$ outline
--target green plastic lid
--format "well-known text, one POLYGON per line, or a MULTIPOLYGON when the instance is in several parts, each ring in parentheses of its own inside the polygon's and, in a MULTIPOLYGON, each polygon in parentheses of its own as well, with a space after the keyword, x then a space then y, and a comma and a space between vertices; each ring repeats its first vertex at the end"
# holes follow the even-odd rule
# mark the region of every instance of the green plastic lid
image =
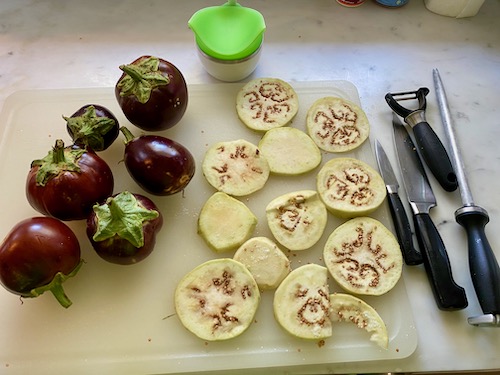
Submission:
POLYGON ((237 60, 245 58, 254 53, 261 45, 266 27, 262 14, 254 9, 243 7, 235 1, 230 1, 223 5, 204 8, 196 12, 188 22, 189 27, 193 30, 198 47, 206 54, 212 57, 223 60, 237 60))

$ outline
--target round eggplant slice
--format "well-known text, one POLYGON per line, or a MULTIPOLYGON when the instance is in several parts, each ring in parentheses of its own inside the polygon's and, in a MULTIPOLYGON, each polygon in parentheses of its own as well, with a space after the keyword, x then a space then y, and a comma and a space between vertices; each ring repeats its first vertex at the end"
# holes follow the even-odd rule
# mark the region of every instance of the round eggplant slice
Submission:
POLYGON ((298 101, 298 97, 291 85, 284 81, 276 78, 260 78, 251 81, 244 85, 237 95, 236 104, 237 114, 240 119, 248 128, 258 131, 266 131, 275 128, 287 125, 297 114, 299 105, 298 101))
POLYGON ((317 190, 322 200, 330 212, 334 215, 343 218, 349 218, 367 215, 376 210, 383 202, 386 196, 386 190, 384 182, 380 174, 367 164, 357 159, 351 158, 334 158, 323 165, 317 176, 317 190))
POLYGON ((317 167, 321 162, 322 158, 320 150, 308 135, 298 129, 289 127, 281 127, 267 131, 259 143, 259 148, 269 164, 270 170, 273 173, 283 175, 299 175, 310 171, 317 167))
POLYGON ((257 218, 245 204, 235 198, 221 192, 216 192, 206 201, 200 213, 198 221, 198 232, 210 247, 212 249, 217 252, 224 252, 236 249, 249 239, 255 229, 257 222, 257 218))
POLYGON ((178 284, 175 293, 175 308, 178 316, 185 328, 203 340, 214 341, 231 339, 243 333, 252 323, 260 301, 260 293, 257 285, 253 277, 244 265, 232 259, 223 258, 208 261, 198 266, 183 277, 178 284))
POLYGON ((380 221, 367 217, 360 217, 348 221, 336 228, 329 237, 324 247, 323 260, 334 279, 344 290, 355 294, 379 296, 385 294, 393 288, 401 277, 403 260, 399 244, 393 234, 380 221))
POLYGON ((360 146, 369 137, 370 126, 366 115, 362 109, 357 105, 347 100, 336 97, 324 97, 316 101, 310 108, 307 114, 306 123, 309 134, 318 147, 327 152, 345 152, 350 151, 360 146))
POLYGON ((233 258, 246 266, 254 277, 260 289, 264 290, 269 289, 275 289, 291 271, 290 261, 279 247, 271 239, 264 237, 254 237, 245 242, 236 252, 233 258))
POLYGON ((266 214, 269 228, 276 239, 279 243, 290 250, 304 250, 313 246, 321 238, 327 223, 327 209, 319 197, 316 191, 312 190, 302 190, 285 194, 276 198, 270 202, 266 208, 266 214))
POLYGON ((332 327, 330 317, 330 308, 329 293, 327 281, 327 275, 328 271, 325 267, 315 264, 306 264, 292 271, 283 281, 276 290, 273 303, 274 315, 279 324, 288 332, 294 336, 306 339, 323 339, 332 336, 332 327))
POLYGON ((205 177, 210 184, 218 190, 233 196, 243 196, 248 195, 263 188, 268 179, 270 173, 269 166, 267 161, 260 151, 257 146, 243 139, 219 142, 212 145, 207 151, 202 163, 202 170, 205 177))

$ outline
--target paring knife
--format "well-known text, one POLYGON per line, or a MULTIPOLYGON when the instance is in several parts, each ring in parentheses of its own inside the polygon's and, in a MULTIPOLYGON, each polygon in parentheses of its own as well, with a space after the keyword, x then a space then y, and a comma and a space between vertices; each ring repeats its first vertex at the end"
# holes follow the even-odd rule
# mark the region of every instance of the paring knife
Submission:
POLYGON ((445 132, 449 142, 451 159, 457 175, 463 206, 455 212, 455 218, 458 223, 465 228, 468 239, 469 267, 473 283, 483 314, 483 315, 468 318, 469 324, 480 326, 493 326, 500 327, 500 268, 486 236, 484 228, 490 219, 485 209, 475 205, 468 183, 453 129, 451 116, 443 84, 438 70, 434 69, 433 76, 437 97, 445 132))
POLYGON ((394 138, 404 184, 413 214, 415 231, 422 255, 424 264, 437 305, 442 310, 458 310, 467 307, 468 303, 464 289, 455 283, 452 273, 451 266, 445 246, 441 237, 429 214, 430 209, 436 205, 436 200, 413 142, 406 129, 401 123, 398 117, 394 115, 393 122, 394 138))
POLYGON ((386 185, 388 201, 391 214, 395 227, 396 233, 401 249, 404 261, 408 265, 417 265, 422 263, 423 261, 421 252, 414 247, 413 242, 410 224, 398 192, 399 186, 397 179, 389 160, 382 146, 378 140, 375 140, 375 154, 379 170, 386 185))

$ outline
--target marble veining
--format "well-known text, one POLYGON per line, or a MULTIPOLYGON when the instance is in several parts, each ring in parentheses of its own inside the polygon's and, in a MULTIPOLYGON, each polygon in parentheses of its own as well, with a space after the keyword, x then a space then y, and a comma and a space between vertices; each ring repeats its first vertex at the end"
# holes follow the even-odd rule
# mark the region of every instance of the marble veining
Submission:
MULTIPOLYGON (((251 77, 272 76, 291 81, 348 80, 357 85, 363 106, 372 125, 372 136, 382 143, 393 164, 397 165, 391 136, 390 111, 384 99, 386 92, 414 90, 422 86, 429 87, 427 119, 440 137, 444 137, 432 82, 432 68, 439 68, 447 93, 471 189, 477 203, 488 210, 491 222, 485 228, 496 255, 500 259, 500 176, 499 127, 500 69, 500 0, 486 1, 476 17, 460 19, 447 18, 427 11, 422 1, 413 0, 399 9, 388 9, 369 1, 355 9, 342 7, 334 0, 298 0, 280 1, 246 0, 243 4, 260 10, 266 19, 267 29, 261 61, 251 77)), ((169 0, 65 1, 3 0, 0 4, 0 108, 10 94, 23 89, 51 88, 112 87, 121 74, 117 65, 129 62, 143 53, 166 57, 179 67, 190 84, 217 82, 204 71, 197 58, 192 34, 186 22, 197 9, 221 2, 206 0, 183 2, 169 0)), ((423 268, 405 268, 404 278, 414 311, 420 346, 413 355, 404 360, 315 366, 285 369, 289 372, 368 372, 500 369, 500 330, 470 327, 465 318, 481 313, 469 277, 465 234, 454 218, 454 210, 461 206, 459 193, 445 193, 431 177, 438 203, 431 213, 447 246, 457 283, 467 288, 469 307, 461 312, 442 312, 436 308, 423 268)))

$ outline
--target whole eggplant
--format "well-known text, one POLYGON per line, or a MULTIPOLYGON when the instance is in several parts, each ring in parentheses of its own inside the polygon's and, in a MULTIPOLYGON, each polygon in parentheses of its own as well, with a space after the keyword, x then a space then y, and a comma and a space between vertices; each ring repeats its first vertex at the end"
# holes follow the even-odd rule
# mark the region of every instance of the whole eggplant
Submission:
POLYGON ((103 204, 96 204, 87 220, 87 236, 97 254, 106 261, 117 264, 126 265, 134 264, 141 261, 151 254, 156 242, 156 236, 163 224, 163 216, 153 201, 144 196, 125 191, 108 198, 103 204))
POLYGON ((152 56, 141 56, 129 64, 119 66, 123 73, 115 86, 115 96, 126 118, 134 125, 144 130, 151 131, 158 131, 170 128, 177 124, 183 116, 186 110, 188 102, 188 89, 183 75, 175 65, 163 59, 152 56))

